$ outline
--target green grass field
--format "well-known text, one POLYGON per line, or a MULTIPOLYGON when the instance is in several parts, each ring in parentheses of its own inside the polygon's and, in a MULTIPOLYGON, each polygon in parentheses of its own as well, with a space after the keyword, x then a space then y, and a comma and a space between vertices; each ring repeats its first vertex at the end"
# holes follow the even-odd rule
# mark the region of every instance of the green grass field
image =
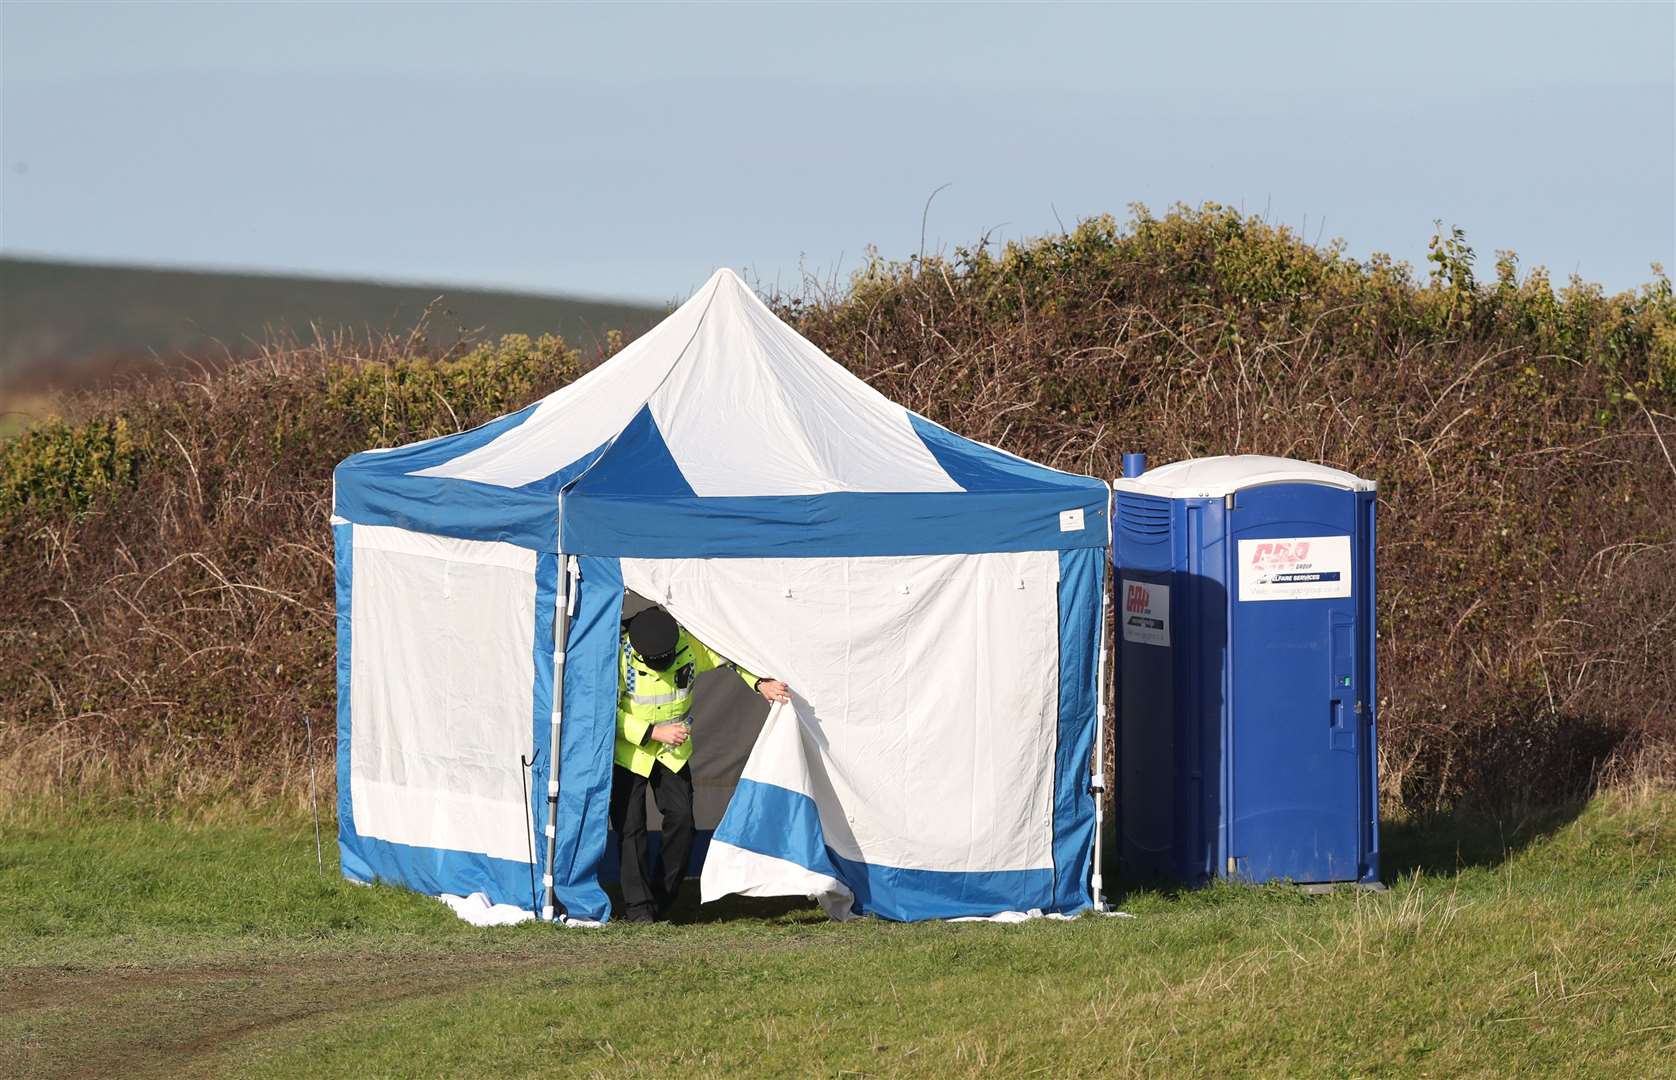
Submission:
POLYGON ((1676 1076, 1676 794, 1655 792, 1599 797, 1580 814, 1508 826, 1387 827, 1390 893, 1311 897, 1283 888, 1130 893, 1121 900, 1136 919, 1092 918, 1021 925, 833 923, 801 903, 743 902, 719 912, 689 906, 685 925, 572 930, 534 926, 475 931, 431 900, 389 888, 352 887, 336 877, 328 838, 326 876, 318 876, 308 818, 220 807, 158 820, 107 812, 13 809, 0 818, 0 1075, 744 1076, 1069 1076, 1676 1076))

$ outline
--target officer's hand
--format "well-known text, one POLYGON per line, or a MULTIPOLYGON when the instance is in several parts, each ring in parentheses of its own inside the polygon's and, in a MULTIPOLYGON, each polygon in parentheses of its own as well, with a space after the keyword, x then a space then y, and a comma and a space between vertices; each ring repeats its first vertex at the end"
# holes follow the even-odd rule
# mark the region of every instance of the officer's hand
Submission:
POLYGON ((768 701, 772 703, 789 703, 791 699, 789 687, 783 681, 771 679, 765 679, 758 685, 758 692, 768 701))
POLYGON ((654 726, 651 733, 651 739, 672 747, 679 747, 688 739, 689 733, 685 725, 680 723, 663 723, 654 726))

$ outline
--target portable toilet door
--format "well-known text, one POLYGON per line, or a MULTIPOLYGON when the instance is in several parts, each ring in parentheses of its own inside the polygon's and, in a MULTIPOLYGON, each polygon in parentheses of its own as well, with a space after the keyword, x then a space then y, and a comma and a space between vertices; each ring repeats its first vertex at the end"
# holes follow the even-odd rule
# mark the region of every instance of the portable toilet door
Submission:
POLYGON ((1284 482, 1245 487, 1231 493, 1228 552, 1236 563, 1230 600, 1229 679, 1231 702, 1228 872, 1249 881, 1350 882, 1378 873, 1370 864, 1376 826, 1373 760, 1372 558, 1373 502, 1371 483, 1365 496, 1316 482, 1284 482))

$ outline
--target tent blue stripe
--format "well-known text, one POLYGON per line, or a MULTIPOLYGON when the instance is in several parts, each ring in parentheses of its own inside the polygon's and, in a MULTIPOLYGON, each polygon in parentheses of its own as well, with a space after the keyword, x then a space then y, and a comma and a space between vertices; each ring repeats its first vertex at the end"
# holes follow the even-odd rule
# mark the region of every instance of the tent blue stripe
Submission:
POLYGON ((779 786, 740 778, 713 839, 742 849, 788 861, 817 873, 842 879, 835 864, 830 860, 817 805, 809 796, 779 786))
POLYGON ((353 526, 349 524, 333 525, 337 648, 336 680, 337 696, 337 737, 336 758, 337 780, 337 810, 340 846, 343 862, 347 866, 354 850, 354 842, 359 839, 354 830, 350 778, 350 753, 352 742, 351 683, 353 549, 353 526))
POLYGON ((653 418, 649 406, 643 406, 577 486, 577 490, 604 492, 632 492, 635 498, 695 498, 695 493, 682 473, 653 418))
POLYGON ((481 854, 407 845, 365 836, 353 836, 353 844, 345 837, 340 844, 340 866, 343 876, 354 881, 395 884, 432 896, 444 893, 463 895, 483 891, 492 903, 505 903, 527 909, 530 901, 530 864, 481 854))
POLYGON ((599 495, 575 489, 563 499, 563 540, 566 551, 637 558, 736 557, 827 557, 1001 552, 1105 547, 1107 490, 1099 484, 1092 488, 1043 489, 1033 492, 841 493, 807 496, 678 498, 599 495), (1074 531, 1061 531, 1060 513, 1081 508, 1085 527, 1074 531))
POLYGON ((1037 909, 1054 910, 1046 898, 1052 894, 1053 874, 1048 869, 980 872, 949 872, 896 868, 851 861, 829 851, 830 858, 839 866, 839 878, 855 892, 857 912, 897 921, 909 921, 991 915, 1004 911, 1037 909))
MULTIPOLYGON (((545 853, 544 831, 547 814, 546 788, 549 775, 551 728, 554 692, 556 633, 555 605, 560 559, 550 552, 537 555, 535 577, 536 585, 533 657, 534 673, 531 739, 533 763, 528 769, 532 852, 539 863, 545 853)), ((536 880, 537 903, 534 909, 539 913, 540 883, 536 880)))
POLYGON ((555 866, 555 893, 572 917, 602 920, 609 916, 609 900, 598 882, 607 840, 618 672, 617 655, 623 588, 620 566, 615 558, 580 558, 580 586, 566 651, 555 866))
POLYGON ((1090 766, 1096 715, 1097 640, 1105 563, 1104 553, 1093 549, 1060 552, 1059 615, 1059 696, 1055 762, 1053 851, 1055 874, 1052 905, 1058 911, 1073 912, 1089 905, 1094 806, 1090 786, 1090 766))
POLYGON ((1038 491, 1045 488, 1083 490, 1104 493, 1104 482, 1087 477, 1067 474, 1006 454, 963 437, 914 413, 909 413, 909 418, 915 432, 950 478, 968 491, 1002 491, 1019 492, 1038 491))
POLYGON ((538 551, 558 550, 558 496, 537 490, 515 489, 455 479, 405 476, 399 473, 348 468, 347 463, 336 470, 334 513, 358 524, 392 526, 417 532, 470 540, 499 541, 538 551))
POLYGON ((617 437, 574 462, 558 463, 551 474, 518 488, 409 474, 461 456, 525 422, 536 405, 474 430, 391 451, 353 455, 336 469, 335 513, 349 520, 465 539, 502 541, 539 551, 557 551, 561 534, 556 519, 560 489, 581 479, 565 500, 563 539, 568 551, 618 557, 745 557, 905 555, 1065 549, 1105 545, 1106 488, 1100 481, 1058 472, 984 447, 910 413, 911 423, 936 460, 966 492, 834 493, 807 496, 697 497, 645 406, 617 437), (1061 511, 1082 509, 1084 528, 1061 530, 1061 511))
POLYGON ((1034 908, 1052 909, 1053 872, 1045 869, 974 872, 920 870, 884 866, 848 859, 831 850, 825 843, 817 806, 808 795, 770 784, 742 778, 713 839, 746 850, 784 860, 842 881, 855 894, 857 912, 904 922, 1034 908))

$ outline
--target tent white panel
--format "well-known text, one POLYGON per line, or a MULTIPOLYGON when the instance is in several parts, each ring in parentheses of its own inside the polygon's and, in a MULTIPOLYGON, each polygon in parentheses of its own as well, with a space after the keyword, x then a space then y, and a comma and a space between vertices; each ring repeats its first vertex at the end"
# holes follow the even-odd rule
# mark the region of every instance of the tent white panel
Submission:
POLYGON ((387 527, 357 525, 353 528, 351 690, 351 808, 359 835, 420 847, 471 852, 522 862, 530 860, 520 757, 530 751, 534 673, 535 553, 509 544, 441 538, 387 527))
POLYGON ((673 370, 650 401, 654 420, 687 483, 700 497, 802 495, 839 491, 874 492, 960 491, 913 429, 908 412, 835 363, 779 319, 730 271, 716 274, 717 297, 693 339, 687 359, 673 370))
POLYGON ((1058 695, 1057 552, 1023 552, 901 557, 810 559, 622 560, 625 585, 662 604, 709 645, 753 670, 782 678, 795 689, 795 707, 770 716, 743 776, 810 795, 816 803, 827 844, 842 857, 883 867, 967 871, 1052 869, 1052 798, 1058 695))

